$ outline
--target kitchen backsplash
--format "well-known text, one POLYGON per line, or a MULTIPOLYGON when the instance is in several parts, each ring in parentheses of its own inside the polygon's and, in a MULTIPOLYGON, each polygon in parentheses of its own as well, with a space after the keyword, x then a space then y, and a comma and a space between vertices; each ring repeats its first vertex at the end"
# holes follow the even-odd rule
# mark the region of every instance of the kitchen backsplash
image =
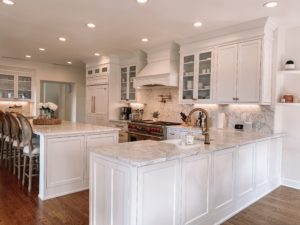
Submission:
POLYGON ((234 125, 238 123, 242 123, 246 121, 251 121, 255 130, 266 132, 273 132, 273 123, 274 113, 273 109, 269 106, 249 105, 212 105, 208 104, 194 105, 185 105, 179 104, 178 89, 141 89, 137 91, 137 102, 144 104, 144 114, 143 119, 152 119, 152 113, 156 111, 160 111, 160 120, 176 122, 181 122, 180 112, 187 114, 196 107, 200 107, 205 109, 208 111, 210 119, 209 123, 211 127, 217 127, 218 117, 218 113, 225 113, 226 117, 226 122, 225 127, 234 128, 234 125), (171 95, 171 100, 164 103, 160 102, 161 99, 160 95, 171 95))
POLYGON ((0 101, 0 110, 5 111, 13 111, 21 113, 27 116, 31 116, 32 114, 32 103, 24 102, 14 102, 4 101, 0 101))

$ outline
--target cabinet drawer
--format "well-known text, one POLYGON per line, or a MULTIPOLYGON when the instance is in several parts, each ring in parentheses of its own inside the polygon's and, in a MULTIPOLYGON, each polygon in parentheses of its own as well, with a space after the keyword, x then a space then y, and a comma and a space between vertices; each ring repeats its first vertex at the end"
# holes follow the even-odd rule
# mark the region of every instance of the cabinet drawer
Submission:
POLYGON ((99 75, 101 74, 97 75, 89 76, 86 78, 86 84, 89 85, 103 84, 107 84, 108 82, 108 76, 106 75, 99 75))

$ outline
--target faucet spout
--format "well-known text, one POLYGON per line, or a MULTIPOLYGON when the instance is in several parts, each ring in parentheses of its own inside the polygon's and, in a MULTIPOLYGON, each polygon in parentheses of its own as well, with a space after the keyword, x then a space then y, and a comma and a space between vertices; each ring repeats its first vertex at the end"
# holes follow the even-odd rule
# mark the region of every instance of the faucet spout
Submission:
POLYGON ((201 112, 205 115, 204 124, 203 123, 199 123, 201 124, 202 134, 203 136, 204 134, 204 144, 210 144, 210 138, 208 124, 208 112, 204 109, 200 108, 196 108, 192 110, 189 114, 186 120, 186 123, 189 125, 191 125, 191 117, 193 113, 197 112, 201 112))

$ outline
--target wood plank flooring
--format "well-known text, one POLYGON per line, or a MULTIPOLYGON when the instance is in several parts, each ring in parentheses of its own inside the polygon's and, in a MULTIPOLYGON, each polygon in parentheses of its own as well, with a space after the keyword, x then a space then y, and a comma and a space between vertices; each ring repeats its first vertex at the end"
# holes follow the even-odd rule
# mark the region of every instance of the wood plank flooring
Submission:
POLYGON ((0 225, 59 225, 63 224, 78 225, 88 225, 88 191, 81 192, 62 197, 44 201, 39 200, 38 196, 38 187, 37 178, 33 178, 35 179, 32 192, 28 193, 26 187, 23 188, 20 181, 2 166, 0 166, 0 225))
POLYGON ((285 187, 282 186, 277 189, 257 202, 250 206, 233 217, 224 223, 222 225, 300 225, 300 191, 298 190, 285 187))
MULTIPOLYGON (((32 192, 28 193, 26 188, 23 188, 20 181, 0 165, 0 225, 62 225, 88 225, 88 191, 81 192, 66 196, 45 201, 40 201, 37 196, 38 192, 37 178, 34 183, 32 192)), ((222 225, 300 225, 300 191, 285 187, 280 187, 262 199, 228 220, 222 225)))

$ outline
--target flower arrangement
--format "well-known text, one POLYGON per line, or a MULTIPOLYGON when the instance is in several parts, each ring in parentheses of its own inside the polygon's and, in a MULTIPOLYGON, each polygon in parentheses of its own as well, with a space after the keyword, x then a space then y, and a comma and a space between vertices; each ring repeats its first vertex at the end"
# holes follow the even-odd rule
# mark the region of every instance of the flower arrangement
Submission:
POLYGON ((39 106, 41 116, 43 116, 47 118, 51 118, 53 114, 58 108, 59 107, 55 104, 51 102, 46 102, 48 103, 39 103, 38 108, 39 106))

